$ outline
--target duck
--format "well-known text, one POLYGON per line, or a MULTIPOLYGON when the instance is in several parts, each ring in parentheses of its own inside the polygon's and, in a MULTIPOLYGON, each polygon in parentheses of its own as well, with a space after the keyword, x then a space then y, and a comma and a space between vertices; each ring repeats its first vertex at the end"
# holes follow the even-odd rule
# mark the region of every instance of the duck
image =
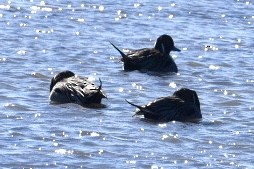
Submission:
POLYGON ((193 90, 186 88, 182 88, 174 92, 172 96, 163 97, 159 98, 152 102, 144 106, 140 106, 133 103, 127 100, 126 100, 130 105, 134 106, 138 109, 133 116, 142 115, 143 115, 145 119, 150 121, 157 122, 168 122, 172 121, 189 122, 197 122, 201 120, 202 118, 199 99, 197 93, 193 90))
POLYGON ((107 97, 106 96, 102 91, 102 83, 100 79, 99 78, 100 84, 99 88, 96 85, 89 81, 87 77, 81 78, 83 77, 77 77, 72 71, 66 70, 68 71, 63 71, 57 74, 51 79, 50 90, 50 94, 49 98, 52 103, 57 103, 61 104, 66 103, 75 103, 85 107, 92 107, 96 106, 100 107, 102 99, 107 97))
POLYGON ((178 51, 178 52, 182 51, 174 46, 174 42, 171 36, 166 34, 163 34, 157 38, 154 48, 144 48, 131 51, 127 54, 124 53, 112 43, 110 42, 111 45, 120 53, 122 57, 121 60, 123 63, 124 70, 129 71, 138 70, 145 71, 164 72, 168 72, 177 73, 178 69, 176 64, 174 60, 170 54, 171 51, 178 51))

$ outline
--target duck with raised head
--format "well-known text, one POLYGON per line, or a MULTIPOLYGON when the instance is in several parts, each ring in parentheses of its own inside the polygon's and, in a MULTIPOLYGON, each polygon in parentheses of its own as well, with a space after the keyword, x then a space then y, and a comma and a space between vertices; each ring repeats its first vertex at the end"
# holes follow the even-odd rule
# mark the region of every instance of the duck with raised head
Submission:
POLYGON ((51 80, 50 89, 50 98, 51 102, 56 103, 76 103, 83 106, 88 107, 92 107, 96 106, 100 107, 102 98, 106 98, 101 89, 102 87, 102 83, 100 79, 100 86, 98 87, 86 78, 77 77, 73 72, 69 71, 63 71, 54 76, 51 80))
POLYGON ((171 51, 180 51, 180 49, 179 49, 174 46, 174 42, 171 36, 164 34, 159 37, 156 42, 154 48, 145 48, 132 51, 130 53, 126 54, 124 53, 112 43, 110 42, 113 47, 120 53, 122 57, 121 60, 123 62, 124 66, 124 70, 128 71, 137 70, 153 71, 160 72, 173 72, 177 73, 178 69, 176 64, 170 54, 171 51))
POLYGON ((196 122, 203 118, 202 117, 200 106, 200 103, 197 94, 194 90, 191 90, 186 88, 182 88, 176 91, 175 91, 173 95, 172 96, 164 97, 158 99, 144 106, 139 106, 128 101, 127 102, 132 105, 139 109, 136 111, 134 115, 144 115, 144 118, 155 122, 167 122, 171 121, 190 122, 196 122))

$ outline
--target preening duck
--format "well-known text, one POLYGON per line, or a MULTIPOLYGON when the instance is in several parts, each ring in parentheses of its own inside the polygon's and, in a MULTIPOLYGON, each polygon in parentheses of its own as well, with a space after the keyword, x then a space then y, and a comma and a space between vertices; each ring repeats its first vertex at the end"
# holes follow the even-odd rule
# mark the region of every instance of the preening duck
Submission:
POLYGON ((173 72, 177 73, 178 71, 176 64, 170 54, 171 51, 180 51, 180 49, 179 49, 174 46, 174 42, 171 36, 164 34, 159 37, 156 42, 154 48, 145 48, 132 51, 130 53, 126 54, 124 53, 112 43, 110 42, 113 47, 120 53, 122 57, 121 60, 123 62, 124 66, 124 70, 128 71, 135 70, 157 71, 158 72, 173 72))
POLYGON ((51 80, 50 89, 50 98, 51 102, 58 103, 76 103, 80 105, 89 107, 93 105, 101 104, 101 102, 102 98, 106 98, 101 89, 102 87, 102 83, 100 80, 100 86, 98 87, 86 78, 76 77, 74 73, 70 71, 63 71, 54 76, 51 80))
POLYGON ((200 103, 197 94, 194 90, 191 90, 186 88, 182 88, 179 90, 175 91, 173 95, 172 96, 164 97, 158 99, 144 106, 139 106, 128 101, 127 102, 132 105, 139 109, 139 110, 135 112, 135 115, 144 115, 144 118, 156 122, 167 122, 172 121, 191 122, 195 122, 201 119, 202 119, 201 109, 200 108, 200 103))

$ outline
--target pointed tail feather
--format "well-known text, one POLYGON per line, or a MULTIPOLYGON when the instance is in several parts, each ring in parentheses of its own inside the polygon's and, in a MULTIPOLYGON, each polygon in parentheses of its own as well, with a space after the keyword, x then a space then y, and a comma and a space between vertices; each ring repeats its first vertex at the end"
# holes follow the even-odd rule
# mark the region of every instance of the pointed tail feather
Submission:
POLYGON ((147 109, 143 107, 130 102, 131 101, 126 100, 126 102, 135 107, 141 110, 141 111, 142 112, 137 112, 132 116, 139 115, 143 115, 144 113, 149 113, 150 114, 154 114, 154 113, 147 109), (142 111, 143 112, 144 112, 143 114, 142 111))
POLYGON ((126 99, 126 102, 135 107, 136 107, 141 110, 144 109, 144 108, 131 102, 126 99))
POLYGON ((99 94, 102 93, 103 98, 108 98, 101 92, 102 86, 102 82, 100 78, 99 77, 100 85, 97 90, 98 95, 99 94))
POLYGON ((98 91, 100 91, 102 87, 102 82, 100 78, 99 77, 100 85, 98 89, 98 91))
POLYGON ((127 55, 123 53, 120 49, 116 47, 113 43, 109 42, 121 55, 123 58, 124 60, 127 56, 127 55))

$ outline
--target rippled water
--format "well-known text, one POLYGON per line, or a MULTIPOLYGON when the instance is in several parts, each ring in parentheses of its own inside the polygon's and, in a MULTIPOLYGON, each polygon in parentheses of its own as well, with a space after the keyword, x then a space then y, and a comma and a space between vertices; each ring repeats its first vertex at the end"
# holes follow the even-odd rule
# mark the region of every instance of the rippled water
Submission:
POLYGON ((254 51, 253 33, 254 27, 254 10, 253 1, 240 0, 188 1, 183 0, 175 1, 158 1, 154 2, 145 0, 124 2, 98 1, 91 2, 81 1, 56 0, 48 1, 27 0, 21 1, 0 1, 0 37, 1 41, 0 62, 1 77, 0 100, 0 110, 0 168, 154 168, 253 168, 254 162, 254 120, 253 109, 254 79, 253 75, 254 51), (200 99, 203 118, 202 122, 197 124, 176 122, 161 124, 148 123, 132 116, 135 109, 126 103, 125 98, 142 106, 158 97, 171 95, 177 88, 186 87, 196 90, 200 99), (88 109, 74 104, 54 105, 49 103, 49 86, 50 80, 56 73, 68 69, 81 76, 90 76, 98 85, 98 78, 102 79, 104 91, 109 98, 102 102, 108 106, 104 109, 88 109), (153 46, 155 41, 158 36, 166 33, 171 35, 175 42, 175 46, 183 50, 179 53, 171 52, 179 69, 178 75, 166 74, 142 73, 138 71, 128 72, 123 72, 119 54, 110 46, 109 41, 124 49, 134 49, 153 46))

